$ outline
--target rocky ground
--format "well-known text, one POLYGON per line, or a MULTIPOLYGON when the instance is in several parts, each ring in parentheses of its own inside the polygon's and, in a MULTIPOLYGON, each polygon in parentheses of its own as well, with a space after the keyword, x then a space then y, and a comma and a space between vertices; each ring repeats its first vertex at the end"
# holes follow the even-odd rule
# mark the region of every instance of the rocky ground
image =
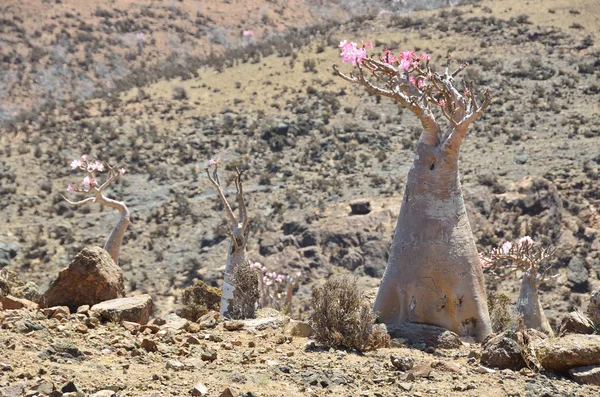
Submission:
MULTIPOLYGON (((262 40, 208 61, 170 62, 194 66, 173 72, 159 68, 147 68, 148 75, 123 74, 114 89, 95 91, 98 80, 92 78, 94 95, 29 112, 32 95, 25 80, 36 81, 34 65, 40 60, 22 49, 52 45, 55 40, 70 41, 83 22, 91 25, 91 43, 103 43, 104 49, 78 44, 63 58, 71 71, 81 70, 77 56, 91 53, 95 67, 137 51, 135 42, 112 48, 103 26, 127 24, 121 20, 145 21, 144 32, 157 37, 156 48, 150 42, 125 69, 161 64, 168 36, 155 20, 172 21, 172 30, 198 17, 187 2, 175 3, 183 14, 169 18, 174 8, 147 6, 163 18, 119 11, 108 17, 85 8, 67 18, 71 2, 50 9, 47 24, 58 26, 38 36, 35 25, 17 10, 2 20, 2 78, 16 76, 1 88, 18 99, 0 129, 0 266, 15 270, 22 280, 35 282, 42 291, 84 246, 102 244, 119 215, 93 206, 74 209, 61 199, 66 187, 81 178, 70 171, 69 163, 83 154, 126 167, 128 172, 109 194, 128 203, 134 217, 126 235, 120 261, 129 295, 151 294, 157 318, 177 311, 181 291, 198 279, 220 285, 227 241, 220 226, 226 218, 203 171, 209 157, 221 157, 226 179, 236 164, 245 169, 245 189, 251 218, 250 257, 279 272, 303 272, 294 305, 293 317, 305 320, 310 312, 308 297, 312 286, 337 273, 354 274, 365 292, 373 294, 383 271, 418 128, 413 116, 384 98, 372 96, 333 77, 330 65, 339 62, 337 45, 341 39, 373 39, 377 50, 410 48, 431 53, 435 64, 441 64, 449 48, 457 59, 472 62, 464 76, 494 95, 493 105, 471 130, 461 155, 462 180, 473 233, 481 251, 524 235, 559 249, 553 264, 559 277, 543 288, 541 301, 555 330, 565 313, 587 306, 589 292, 600 284, 599 151, 599 87, 598 4, 593 1, 483 1, 446 9, 395 15, 384 12, 364 20, 330 24, 262 44, 262 40), (357 200, 370 202, 369 214, 352 214, 349 204, 357 200)), ((231 342, 233 350, 219 349, 217 362, 204 365, 208 371, 167 370, 163 350, 129 359, 131 345, 102 353, 124 331, 133 346, 139 336, 112 324, 88 328, 87 335, 68 330, 84 319, 42 320, 36 312, 18 312, 15 322, 28 316, 45 328, 26 335, 3 329, 0 337, 13 341, 34 380, 40 368, 57 387, 72 379, 79 388, 95 391, 119 377, 127 387, 123 393, 142 396, 144 388, 154 386, 176 395, 207 376, 205 384, 215 396, 234 383, 262 395, 281 395, 286 382, 299 396, 311 387, 320 395, 341 387, 358 395, 366 384, 371 392, 404 394, 398 387, 404 376, 391 367, 389 354, 406 355, 426 364, 441 359, 463 365, 456 373, 433 368, 434 376, 413 381, 409 394, 471 394, 573 395, 579 388, 573 381, 547 374, 475 373, 477 363, 468 363, 469 351, 480 346, 461 347, 447 356, 399 348, 361 355, 303 349, 307 340, 296 338, 289 344, 275 345, 280 328, 264 333, 266 340, 245 331, 226 332, 216 327, 224 342, 206 342, 212 349, 231 342), (81 350, 91 349, 83 366, 59 362, 54 370, 38 362, 37 354, 56 340, 69 340, 81 350), (246 375, 246 383, 231 381, 248 343, 254 338, 259 354, 246 375), (328 378, 328 387, 319 389, 304 381, 301 374, 312 371, 328 378), (354 378, 344 386, 336 385, 332 378, 345 365, 354 378), (64 366, 75 369, 74 377, 60 378, 64 366), (471 379, 477 389, 453 392, 453 387, 466 387, 471 379), (136 392, 127 380, 139 376, 136 392), (281 365, 290 367, 290 374, 278 370, 281 365), (326 364, 332 371, 320 374, 326 364)), ((13 370, 2 372, 4 385, 27 379, 11 351, 2 349, 2 361, 13 370)), ((517 298, 519 282, 517 277, 500 282, 488 278, 488 289, 517 298)), ((186 360, 175 352, 188 340, 186 330, 164 349, 167 359, 186 360)), ((68 99, 74 91, 51 75, 44 96, 64 85, 68 99)), ((186 37, 192 47, 200 49, 203 38, 186 37)), ((134 36, 140 28, 120 32, 134 36)), ((41 59, 53 64, 47 53, 41 59)))

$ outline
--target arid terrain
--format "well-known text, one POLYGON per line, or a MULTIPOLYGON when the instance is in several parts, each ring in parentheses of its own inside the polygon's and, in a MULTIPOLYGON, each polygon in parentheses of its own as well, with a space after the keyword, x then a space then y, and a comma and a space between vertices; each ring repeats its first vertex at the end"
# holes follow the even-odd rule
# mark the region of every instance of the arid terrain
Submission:
MULTIPOLYGON (((132 1, 96 2, 28 0, 0 5, 0 249, 0 268, 14 269, 22 280, 36 283, 42 292, 83 246, 103 244, 119 215, 98 206, 72 207, 61 198, 83 199, 65 188, 84 177, 70 170, 69 163, 84 154, 128 170, 109 195, 127 203, 133 216, 119 257, 128 295, 151 294, 156 318, 177 311, 182 290, 198 279, 220 286, 228 241, 221 227, 226 217, 204 170, 210 158, 221 158, 223 181, 230 181, 235 165, 245 170, 244 184, 251 223, 249 257, 280 273, 302 272, 291 317, 307 320, 311 287, 335 274, 354 274, 367 295, 373 296, 383 273, 407 174, 420 128, 415 117, 388 99, 372 95, 333 76, 331 64, 340 64, 338 45, 341 40, 373 40, 376 55, 387 48, 430 52, 433 64, 442 66, 449 50, 456 60, 471 62, 463 77, 474 82, 478 92, 488 88, 495 101, 470 130, 462 149, 460 166, 464 194, 474 235, 481 252, 526 235, 558 249, 552 264, 558 277, 541 289, 541 302, 555 330, 565 313, 588 306, 589 292, 600 285, 600 127, 597 122, 600 115, 600 3, 593 0, 472 1, 459 6, 430 10, 396 1, 366 3, 247 1, 132 1), (350 202, 368 200, 372 209, 367 215, 351 215, 350 202)), ((560 374, 524 372, 479 373, 469 355, 479 344, 433 353, 401 346, 364 354, 304 348, 309 339, 296 337, 289 343, 277 344, 284 327, 257 332, 215 330, 195 332, 182 331, 159 342, 159 352, 140 351, 141 335, 111 323, 77 332, 78 320, 38 319, 30 312, 18 314, 45 327, 28 335, 0 328, 0 387, 41 377, 61 385, 70 379, 89 393, 117 383, 123 396, 184 395, 200 380, 214 396, 233 385, 259 396, 341 395, 374 396, 409 395, 564 396, 600 393, 599 387, 581 386, 560 374), (459 367, 452 370, 439 369, 402 387, 405 380, 390 364, 389 355, 411 356, 419 363, 448 362, 459 367), (167 360, 195 360, 188 333, 202 341, 208 332, 224 340, 201 342, 218 351, 218 360, 189 363, 180 371, 165 368, 167 360), (86 360, 39 361, 39 352, 60 341, 77 345, 86 360), (327 378, 327 385, 312 386, 308 372, 327 378), (243 357, 253 348, 257 357, 245 363, 243 357)), ((487 277, 488 290, 517 298, 520 279, 515 276, 500 282, 487 277)))

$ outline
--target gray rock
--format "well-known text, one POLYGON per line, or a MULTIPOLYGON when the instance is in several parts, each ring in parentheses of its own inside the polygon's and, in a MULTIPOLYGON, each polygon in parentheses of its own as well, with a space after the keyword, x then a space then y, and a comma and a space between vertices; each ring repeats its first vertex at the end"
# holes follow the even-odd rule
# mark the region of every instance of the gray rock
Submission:
POLYGON ((407 371, 413 368, 414 366, 414 359, 410 357, 399 357, 391 355, 390 358, 392 365, 402 371, 407 371))
POLYGON ((175 371, 179 371, 185 368, 184 364, 179 361, 175 360, 168 360, 166 364, 166 368, 169 369, 171 369, 175 371))
POLYGON ((117 395, 114 391, 110 390, 102 390, 95 393, 94 393, 89 397, 116 397, 117 395))
POLYGON ((237 320, 233 320, 235 321, 225 321, 223 325, 226 330, 231 331, 235 331, 243 328, 244 326, 244 322, 237 320))
POLYGON ((584 384, 589 384, 593 385, 600 386, 600 365, 596 365, 594 366, 589 366, 576 368, 572 368, 569 370, 569 374, 573 379, 579 383, 584 384))
POLYGON ((27 383, 17 383, 19 384, 15 384, 8 386, 7 386, 0 388, 0 396, 5 397, 18 397, 22 396, 27 385, 27 383))
POLYGON ((292 327, 290 332, 292 336, 295 336, 307 338, 311 336, 314 332, 314 331, 310 324, 306 322, 300 321, 293 321, 292 319, 292 327))
POLYGON ((370 201, 366 200, 357 200, 355 201, 350 203, 351 211, 352 215, 365 215, 371 212, 371 205, 370 201))
POLYGON ((207 396, 208 394, 208 389, 204 384, 200 383, 198 383, 192 388, 191 393, 192 396, 207 396))
POLYGON ((76 386, 72 381, 67 381, 61 388, 61 392, 66 393, 68 393, 77 392, 78 390, 76 386))
POLYGON ((180 317, 176 314, 169 314, 164 317, 165 323, 159 326, 161 329, 170 330, 186 330, 189 326, 189 321, 186 319, 180 317))
POLYGON ((572 368, 596 365, 600 365, 600 335, 569 334, 561 338, 536 341, 532 346, 541 365, 548 371, 565 372, 572 368))
POLYGON ((42 300, 47 307, 58 306, 68 306, 72 312, 76 312, 78 307, 84 305, 93 305, 108 300, 123 297, 124 293, 123 275, 122 271, 114 262, 108 253, 100 247, 85 247, 81 252, 77 254, 67 268, 60 271, 57 279, 53 281, 48 290, 44 293, 42 300))
POLYGON ((582 313, 579 311, 573 311, 575 312, 568 313, 563 319, 560 326, 559 335, 563 336, 563 335, 572 333, 581 334, 594 334, 594 327, 592 321, 582 313))
POLYGON ((103 318, 108 321, 128 321, 140 324, 146 324, 149 319, 152 306, 152 297, 146 294, 133 297, 114 299, 110 300, 94 305, 90 310, 100 313, 103 318))
POLYGON ((588 281, 589 273, 582 258, 578 256, 573 256, 569 262, 567 269, 567 276, 568 280, 572 283, 572 290, 579 292, 588 292, 588 281))
POLYGON ((517 370, 527 366, 523 358, 522 348, 518 342, 515 333, 508 331, 488 338, 483 345, 483 351, 481 357, 481 363, 489 367, 501 369, 510 369, 517 370))

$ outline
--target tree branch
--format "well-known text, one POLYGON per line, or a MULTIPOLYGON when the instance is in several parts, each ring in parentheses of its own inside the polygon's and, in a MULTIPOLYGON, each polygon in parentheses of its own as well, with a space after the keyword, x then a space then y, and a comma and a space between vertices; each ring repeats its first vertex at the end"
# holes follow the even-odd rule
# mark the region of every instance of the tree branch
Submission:
POLYGON ((220 184, 217 171, 217 167, 215 164, 215 169, 212 177, 210 171, 210 166, 205 169, 208 177, 210 181, 216 189, 222 203, 225 208, 227 216, 232 224, 233 228, 235 228, 238 226, 238 222, 230 206, 227 201, 220 184))

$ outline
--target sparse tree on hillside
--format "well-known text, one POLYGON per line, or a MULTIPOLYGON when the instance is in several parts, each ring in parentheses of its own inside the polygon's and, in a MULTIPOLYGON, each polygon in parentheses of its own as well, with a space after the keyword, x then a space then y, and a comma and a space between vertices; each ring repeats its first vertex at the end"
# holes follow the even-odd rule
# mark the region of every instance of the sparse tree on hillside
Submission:
POLYGON ((479 101, 471 84, 464 83, 460 90, 455 78, 469 65, 465 62, 452 71, 449 54, 443 73, 436 72, 429 66, 430 57, 426 53, 418 56, 413 51, 404 51, 397 55, 386 49, 380 60, 367 56, 365 48, 372 47, 371 43, 363 43, 362 48, 344 41, 340 43, 343 61, 355 65, 355 71, 345 75, 333 66, 335 73, 346 81, 364 86, 372 93, 393 99, 416 115, 422 124, 423 130, 418 141, 412 167, 409 171, 401 208, 386 269, 374 306, 381 320, 391 327, 407 322, 425 323, 440 326, 463 335, 474 335, 480 342, 491 333, 483 274, 463 201, 458 170, 459 149, 469 126, 482 115, 492 100, 487 91, 479 101), (438 119, 440 115, 447 121, 446 127, 438 119))
POLYGON ((222 315, 230 317, 235 293, 235 286, 232 277, 234 270, 238 265, 245 264, 249 265, 246 247, 247 247, 248 227, 249 220, 243 195, 242 172, 236 167, 236 175, 234 181, 237 193, 238 205, 238 217, 236 217, 226 198, 219 178, 218 171, 219 159, 210 159, 206 172, 210 181, 216 189, 221 202, 226 212, 231 228, 226 231, 230 239, 230 245, 228 250, 221 297, 220 312, 222 315))
POLYGON ((81 160, 73 160, 70 167, 74 170, 81 170, 87 173, 80 186, 76 186, 68 185, 67 190, 79 193, 90 194, 94 196, 79 201, 73 202, 62 196, 69 204, 79 206, 88 203, 96 203, 116 209, 120 212, 121 216, 119 221, 112 231, 103 247, 118 266, 119 253, 124 234, 130 222, 130 213, 125 203, 108 198, 104 194, 105 189, 122 176, 126 172, 125 168, 117 169, 108 165, 105 167, 103 163, 99 161, 91 162, 85 154, 81 160), (99 184, 95 176, 97 172, 107 172, 107 177, 103 184, 99 184))
POLYGON ((495 276, 502 279, 506 278, 518 271, 522 271, 522 278, 519 297, 517 301, 517 311, 523 319, 523 324, 528 328, 533 328, 553 336, 552 330, 539 300, 538 291, 538 286, 555 277, 548 274, 551 267, 543 264, 555 254, 555 248, 545 248, 534 244, 530 237, 526 236, 514 243, 506 241, 500 247, 493 250, 488 255, 481 255, 481 266, 495 276))

